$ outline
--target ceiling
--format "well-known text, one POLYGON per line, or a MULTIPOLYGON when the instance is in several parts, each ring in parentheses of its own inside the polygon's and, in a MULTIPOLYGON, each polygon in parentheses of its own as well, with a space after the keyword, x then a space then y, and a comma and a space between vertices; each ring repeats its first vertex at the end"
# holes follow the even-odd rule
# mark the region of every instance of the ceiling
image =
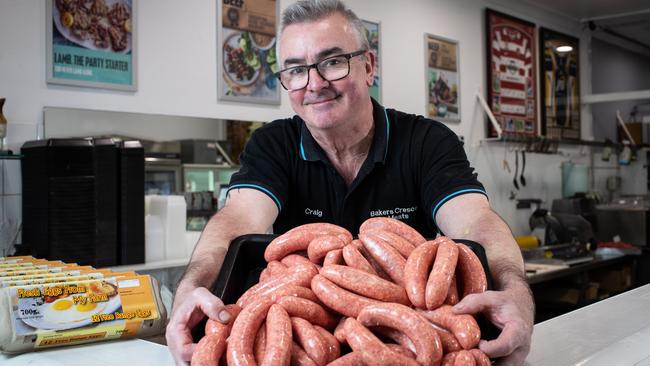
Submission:
POLYGON ((598 33, 602 34, 603 38, 607 38, 611 41, 617 39, 637 46, 650 53, 650 1, 646 0, 526 0, 527 2, 550 11, 555 12, 582 22, 587 26, 591 24, 594 35, 599 38, 598 33))

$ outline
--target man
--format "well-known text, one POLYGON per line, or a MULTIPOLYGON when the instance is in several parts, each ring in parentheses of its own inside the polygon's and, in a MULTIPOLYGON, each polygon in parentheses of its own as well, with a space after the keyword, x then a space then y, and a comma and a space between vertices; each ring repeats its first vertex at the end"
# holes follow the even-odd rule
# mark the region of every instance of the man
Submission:
POLYGON ((242 168, 232 179, 228 199, 224 208, 211 219, 203 233, 176 293, 173 312, 166 337, 177 364, 183 364, 190 360, 194 346, 188 331, 205 316, 223 321, 229 318, 221 302, 206 289, 213 285, 229 242, 242 234, 267 232, 271 225, 277 234, 307 222, 327 221, 341 225, 356 233, 361 222, 372 216, 394 216, 406 222, 428 237, 433 237, 438 230, 450 237, 471 239, 484 245, 497 290, 468 296, 455 307, 458 313, 483 313, 503 331, 497 340, 480 342, 480 348, 493 358, 501 358, 502 364, 522 364, 528 352, 532 330, 534 306, 525 279, 521 254, 508 227, 490 208, 484 190, 470 167, 458 138, 442 124, 416 116, 386 109, 370 99, 368 87, 372 84, 376 57, 369 51, 362 22, 338 0, 302 0, 285 9, 279 42, 280 81, 288 92, 292 107, 297 114, 294 118, 268 123, 254 134, 242 155, 242 168))

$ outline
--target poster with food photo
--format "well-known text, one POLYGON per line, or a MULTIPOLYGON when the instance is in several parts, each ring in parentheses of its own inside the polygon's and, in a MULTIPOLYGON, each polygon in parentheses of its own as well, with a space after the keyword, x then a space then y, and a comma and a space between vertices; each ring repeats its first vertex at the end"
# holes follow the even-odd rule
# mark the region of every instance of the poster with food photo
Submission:
POLYGON ((380 52, 380 24, 378 23, 362 20, 366 30, 366 34, 369 44, 370 48, 374 53, 376 57, 376 68, 374 77, 373 84, 369 89, 370 95, 373 98, 377 101, 381 103, 381 70, 380 63, 381 59, 380 52))
POLYGON ((426 109, 429 117, 435 119, 446 122, 460 122, 459 73, 459 59, 458 42, 441 37, 425 34, 425 57, 426 73, 425 77, 426 85, 427 104, 426 109))
MULTIPOLYGON (((487 100, 494 115, 501 125, 504 136, 515 136, 526 137, 538 135, 538 128, 536 108, 536 69, 535 64, 536 56, 535 25, 531 23, 492 10, 487 8, 486 16, 488 96, 487 100)), ((496 130, 488 123, 488 137, 497 137, 496 130)))
POLYGON ((121 90, 137 90, 136 72, 136 47, 134 5, 132 0, 47 0, 47 83, 121 90))
POLYGON ((217 48, 218 96, 219 100, 280 105, 280 84, 274 73, 279 70, 276 54, 276 36, 278 12, 278 5, 275 0, 248 0, 246 1, 219 1, 218 12, 218 44, 217 48))

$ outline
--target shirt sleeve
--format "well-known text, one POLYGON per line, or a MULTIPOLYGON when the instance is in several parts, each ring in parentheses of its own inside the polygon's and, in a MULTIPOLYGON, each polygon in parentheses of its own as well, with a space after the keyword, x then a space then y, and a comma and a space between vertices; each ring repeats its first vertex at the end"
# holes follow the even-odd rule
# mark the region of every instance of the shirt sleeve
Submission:
POLYGON ((476 193, 487 194, 482 184, 478 181, 477 176, 470 164, 463 148, 463 144, 457 136, 445 126, 435 121, 431 122, 440 126, 429 129, 425 137, 422 154, 421 166, 423 207, 428 207, 431 218, 435 224, 435 216, 440 207, 451 198, 468 193, 476 193))
POLYGON ((272 199, 281 212, 287 198, 289 156, 284 148, 288 145, 282 141, 280 127, 266 126, 255 131, 246 145, 240 157, 240 170, 231 177, 228 191, 240 188, 246 188, 255 189, 264 193, 272 199))

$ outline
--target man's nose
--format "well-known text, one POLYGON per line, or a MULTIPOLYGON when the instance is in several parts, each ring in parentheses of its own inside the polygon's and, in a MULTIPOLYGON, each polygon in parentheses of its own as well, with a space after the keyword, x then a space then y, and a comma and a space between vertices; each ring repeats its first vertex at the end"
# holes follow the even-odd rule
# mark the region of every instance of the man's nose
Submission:
POLYGON ((307 87, 310 91, 317 91, 329 86, 329 81, 325 80, 320 74, 315 67, 309 70, 309 81, 307 87))

